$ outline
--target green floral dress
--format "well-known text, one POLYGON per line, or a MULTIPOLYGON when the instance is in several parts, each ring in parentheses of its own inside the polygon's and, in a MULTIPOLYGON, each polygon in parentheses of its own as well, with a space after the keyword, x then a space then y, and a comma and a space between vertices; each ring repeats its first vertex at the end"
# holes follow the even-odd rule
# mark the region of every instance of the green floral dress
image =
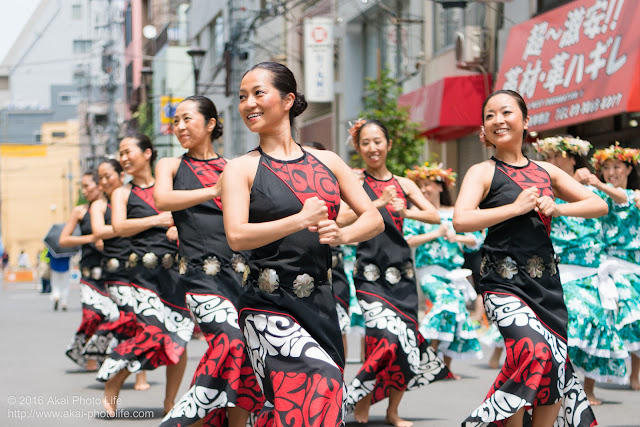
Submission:
MULTIPOLYGON (((462 289, 454 284, 452 280, 452 274, 459 273, 464 261, 463 253, 459 244, 450 242, 441 237, 415 248, 415 264, 417 271, 418 282, 423 292, 433 305, 421 322, 419 329, 423 336, 429 340, 436 339, 440 341, 439 349, 446 356, 458 359, 465 358, 482 358, 482 353, 476 330, 473 325, 466 307, 465 294, 462 289)), ((405 220, 403 230, 406 238, 428 233, 437 230, 441 225, 427 224, 413 220, 405 220)), ((452 227, 453 209, 442 209, 440 213, 442 224, 452 227)), ((482 235, 479 232, 477 238, 482 235)))
POLYGON ((356 291, 353 279, 353 269, 356 257, 356 245, 342 245, 343 261, 345 274, 349 282, 350 290, 349 312, 351 317, 351 326, 354 332, 360 333, 363 336, 365 332, 364 327, 365 324, 361 309, 356 297, 356 291))
MULTIPOLYGON (((616 315, 615 311, 603 307, 598 289, 599 281, 597 269, 606 259, 604 248, 601 222, 597 219, 588 219, 573 217, 557 217, 552 220, 551 237, 555 252, 561 258, 559 267, 565 302, 568 313, 568 337, 569 355, 575 369, 583 373, 586 377, 602 382, 625 383, 626 369, 625 359, 629 355, 615 326, 616 315)), ((565 204, 564 200, 556 199, 556 204, 565 204)))
MULTIPOLYGON (((625 190, 628 198, 627 203, 618 204, 605 194, 598 191, 598 195, 606 201, 609 207, 609 214, 602 219, 606 252, 608 256, 628 262, 640 271, 640 211, 635 204, 635 194, 633 190, 625 190)), ((616 326, 627 350, 631 352, 640 352, 640 275, 636 272, 631 274, 620 271, 612 275, 618 291, 618 310, 616 318, 616 326)))

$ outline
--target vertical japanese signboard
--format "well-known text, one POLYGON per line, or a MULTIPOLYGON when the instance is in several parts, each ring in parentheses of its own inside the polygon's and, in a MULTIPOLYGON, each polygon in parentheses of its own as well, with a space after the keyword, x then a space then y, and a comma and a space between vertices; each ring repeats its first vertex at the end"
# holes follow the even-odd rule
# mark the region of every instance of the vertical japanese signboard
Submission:
POLYGON ((638 0, 576 0, 512 28, 508 40, 496 85, 496 89, 510 89, 521 93, 529 108, 530 128, 540 131, 575 124, 628 111, 640 111, 640 6, 638 0))
POLYGON ((316 102, 331 102, 334 96, 333 89, 334 71, 333 73, 334 62, 333 19, 326 17, 314 17, 305 20, 304 27, 304 67, 305 89, 305 97, 307 101, 316 102))

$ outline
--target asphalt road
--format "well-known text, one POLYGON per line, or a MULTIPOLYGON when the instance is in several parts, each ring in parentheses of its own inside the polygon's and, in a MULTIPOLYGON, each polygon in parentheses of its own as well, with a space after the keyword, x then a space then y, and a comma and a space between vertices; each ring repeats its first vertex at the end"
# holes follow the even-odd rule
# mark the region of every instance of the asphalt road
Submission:
MULTIPOLYGON (((165 369, 161 368, 148 372, 148 380, 152 387, 147 391, 135 391, 132 387, 132 378, 128 379, 120 395, 120 418, 110 420, 105 418, 100 402, 104 386, 95 380, 95 374, 83 371, 67 358, 64 352, 80 322, 81 314, 78 287, 73 288, 68 312, 54 312, 48 296, 38 292, 36 284, 3 285, 0 295, 0 329, 2 346, 0 360, 0 426, 84 426, 88 425, 157 426, 162 418, 162 404, 164 396, 165 369)), ((483 399, 498 371, 487 367, 485 351, 485 360, 461 360, 453 362, 452 369, 463 378, 458 381, 442 381, 406 394, 400 408, 402 416, 414 422, 416 427, 440 427, 459 426, 461 422, 483 399)), ((640 426, 640 392, 633 392, 628 387, 597 383, 596 393, 606 403, 594 409, 600 425, 610 427, 623 427, 640 426)), ((188 345, 188 366, 179 395, 187 390, 193 373, 206 346, 206 342, 194 340, 188 345)), ((381 402, 371 408, 369 426, 383 426, 386 402, 381 402)), ((353 335, 350 339, 348 360, 352 360, 359 352, 359 339, 353 335)), ((353 378, 360 365, 356 362, 349 362, 345 373, 347 380, 353 378)), ((353 417, 349 416, 346 421, 354 427, 353 417)))

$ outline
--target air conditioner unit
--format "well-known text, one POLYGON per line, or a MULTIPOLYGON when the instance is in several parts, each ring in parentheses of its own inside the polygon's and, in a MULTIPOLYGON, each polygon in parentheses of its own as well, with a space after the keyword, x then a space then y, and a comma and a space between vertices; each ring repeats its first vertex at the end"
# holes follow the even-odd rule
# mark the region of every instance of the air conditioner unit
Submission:
POLYGON ((468 25, 463 28, 463 30, 456 33, 456 39, 455 48, 456 60, 459 68, 464 68, 468 66, 478 65, 485 62, 487 52, 486 47, 486 32, 482 27, 474 25, 468 25))

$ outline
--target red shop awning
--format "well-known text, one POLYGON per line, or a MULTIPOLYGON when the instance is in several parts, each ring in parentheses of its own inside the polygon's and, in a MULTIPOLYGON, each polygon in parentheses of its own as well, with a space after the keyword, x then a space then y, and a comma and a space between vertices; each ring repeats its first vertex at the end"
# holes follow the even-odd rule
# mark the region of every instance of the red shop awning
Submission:
POLYGON ((511 28, 496 84, 496 89, 511 89, 520 93, 528 104, 530 118, 530 129, 539 131, 572 125, 625 112, 640 111, 640 9, 638 0, 576 0, 511 28))
POLYGON ((445 141, 455 139, 479 130, 481 123, 481 109, 483 101, 491 91, 491 75, 472 75, 464 76, 448 77, 414 91, 401 95, 398 100, 399 105, 409 107, 410 119, 415 122, 420 123, 424 136, 440 141, 445 141))

